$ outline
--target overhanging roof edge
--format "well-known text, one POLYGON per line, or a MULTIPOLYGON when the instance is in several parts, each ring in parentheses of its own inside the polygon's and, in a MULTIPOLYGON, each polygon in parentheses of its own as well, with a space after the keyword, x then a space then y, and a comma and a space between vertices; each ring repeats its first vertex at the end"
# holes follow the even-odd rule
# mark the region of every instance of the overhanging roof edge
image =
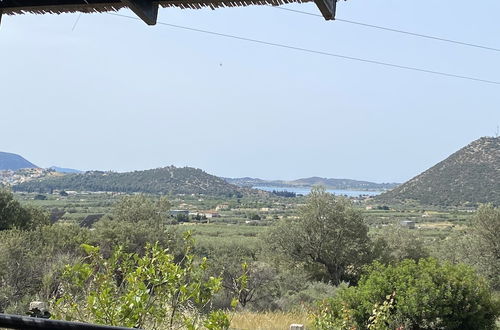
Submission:
POLYGON ((315 2, 323 16, 327 20, 331 20, 335 18, 336 4, 336 0, 232 0, 161 0, 157 1, 147 0, 109 0, 100 2, 100 0, 86 1, 82 0, 81 3, 75 3, 80 0, 45 0, 44 4, 38 5, 32 0, 16 0, 13 6, 1 7, 3 2, 0 2, 0 23, 2 14, 12 15, 29 13, 38 14, 50 13, 55 14, 81 12, 87 13, 115 11, 125 7, 129 8, 144 21, 150 25, 156 24, 158 7, 176 7, 184 9, 200 9, 206 7, 214 9, 228 7, 235 7, 257 5, 265 5, 278 6, 286 4, 295 3, 315 2))

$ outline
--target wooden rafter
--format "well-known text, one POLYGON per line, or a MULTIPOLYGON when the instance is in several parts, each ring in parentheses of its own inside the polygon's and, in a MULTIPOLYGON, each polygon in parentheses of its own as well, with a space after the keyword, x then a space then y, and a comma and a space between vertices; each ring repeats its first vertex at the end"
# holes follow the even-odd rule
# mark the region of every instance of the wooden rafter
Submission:
POLYGON ((314 1, 326 20, 331 20, 335 18, 336 0, 0 0, 0 23, 2 14, 12 15, 30 13, 38 14, 51 13, 57 14, 71 12, 99 12, 116 11, 122 8, 126 7, 130 8, 133 12, 149 25, 156 25, 159 6, 164 7, 174 7, 198 9, 205 7, 214 8, 256 5, 268 5, 277 6, 290 3, 301 3, 314 1))

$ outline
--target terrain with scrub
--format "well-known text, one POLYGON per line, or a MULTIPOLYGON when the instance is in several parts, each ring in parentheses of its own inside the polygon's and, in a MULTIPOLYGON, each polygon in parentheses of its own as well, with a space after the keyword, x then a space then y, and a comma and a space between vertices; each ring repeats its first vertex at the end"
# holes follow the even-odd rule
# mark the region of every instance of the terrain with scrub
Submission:
POLYGON ((323 212, 335 222, 337 217, 344 216, 357 224, 355 236, 346 238, 356 243, 344 253, 352 253, 352 263, 337 276, 332 276, 327 262, 304 255, 292 255, 295 248, 316 248, 314 239, 299 235, 288 229, 300 224, 301 218, 306 216, 311 203, 310 196, 280 197, 272 194, 237 197, 219 197, 181 194, 168 196, 115 193, 55 193, 51 194, 17 193, 13 196, 23 206, 51 216, 49 224, 26 230, 5 230, 1 231, 2 269, 11 271, 1 273, 3 281, 0 309, 5 312, 23 314, 29 302, 35 298, 53 302, 63 277, 61 269, 86 255, 80 246, 86 244, 99 247, 103 254, 109 257, 116 245, 122 245, 127 252, 144 254, 146 243, 160 242, 176 258, 186 253, 182 233, 190 232, 193 244, 189 253, 200 259, 207 258, 205 275, 220 278, 220 287, 210 300, 210 309, 225 311, 232 329, 287 329, 291 323, 305 324, 309 328, 328 328, 333 325, 322 325, 318 320, 328 318, 317 313, 322 303, 339 295, 349 285, 355 287, 371 262, 394 265, 404 260, 419 260, 431 257, 443 263, 467 264, 489 284, 491 299, 498 297, 498 283, 495 279, 495 269, 474 259, 475 248, 467 248, 475 238, 471 236, 477 211, 475 207, 448 207, 424 206, 413 203, 386 205, 373 199, 345 201, 346 205, 330 205, 329 194, 320 191, 320 198, 324 198, 325 209, 313 210, 323 212), (153 225, 151 217, 162 222, 161 230, 153 225), (22 261, 13 272, 14 258, 22 257, 22 261), (189 214, 177 214, 171 210, 187 210, 189 214), (293 243, 289 246, 279 244, 280 240, 293 243), (341 208, 330 211, 329 206, 341 208))

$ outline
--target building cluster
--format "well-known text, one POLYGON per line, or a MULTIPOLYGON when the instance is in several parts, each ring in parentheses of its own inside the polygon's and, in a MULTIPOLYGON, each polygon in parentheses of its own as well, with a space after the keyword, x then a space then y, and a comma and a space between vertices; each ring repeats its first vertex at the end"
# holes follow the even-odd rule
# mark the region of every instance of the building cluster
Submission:
POLYGON ((170 215, 174 217, 176 217, 180 215, 187 216, 197 217, 202 217, 205 219, 216 218, 221 217, 220 213, 216 211, 211 210, 207 211, 200 211, 192 212, 188 210, 180 209, 173 209, 175 210, 170 210, 170 215))
POLYGON ((35 168, 27 168, 25 169, 21 169, 16 171, 8 170, 0 170, 0 184, 10 186, 18 184, 32 180, 41 178, 50 175, 55 172, 49 169, 35 168))

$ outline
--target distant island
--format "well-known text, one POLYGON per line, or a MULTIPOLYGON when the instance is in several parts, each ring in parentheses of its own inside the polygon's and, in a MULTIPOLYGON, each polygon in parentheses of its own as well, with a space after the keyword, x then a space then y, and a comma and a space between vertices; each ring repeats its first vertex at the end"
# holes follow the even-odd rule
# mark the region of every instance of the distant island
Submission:
POLYGON ((82 173, 85 172, 80 170, 69 168, 65 168, 56 166, 52 166, 48 169, 54 170, 55 172, 62 173, 82 173))
POLYGON ((337 179, 331 178, 311 177, 288 181, 284 180, 265 180, 257 178, 244 177, 242 178, 223 178, 230 183, 242 187, 268 187, 291 188, 309 188, 315 186, 322 186, 328 189, 337 190, 349 190, 372 191, 382 191, 392 189, 399 185, 398 183, 378 183, 348 179, 337 179))

